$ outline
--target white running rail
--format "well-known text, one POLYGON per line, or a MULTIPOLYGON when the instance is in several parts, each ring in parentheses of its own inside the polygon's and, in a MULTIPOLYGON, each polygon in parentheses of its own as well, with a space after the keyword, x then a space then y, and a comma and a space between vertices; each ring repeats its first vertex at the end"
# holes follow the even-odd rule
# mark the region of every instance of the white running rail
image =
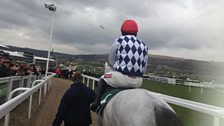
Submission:
POLYGON ((12 76, 8 77, 0 78, 0 94, 1 98, 0 101, 2 103, 6 101, 4 100, 7 100, 11 91, 16 88, 21 87, 30 87, 32 82, 36 80, 36 79, 40 79, 42 77, 40 76, 33 75, 30 75, 26 76, 12 76))
MULTIPOLYGON (((32 87, 31 88, 27 87, 21 87, 17 88, 10 92, 9 96, 8 97, 8 101, 1 105, 0 106, 0 119, 4 117, 5 115, 5 121, 4 126, 8 126, 9 124, 9 122, 10 112, 23 102, 25 100, 29 97, 30 97, 29 105, 28 118, 29 120, 31 116, 32 99, 32 95, 39 90, 39 103, 38 101, 39 105, 41 100, 41 95, 42 87, 44 87, 44 91, 48 91, 50 86, 51 78, 56 74, 53 74, 49 76, 44 78, 41 80, 37 80, 32 83, 32 87), (22 91, 24 92, 20 94, 13 98, 12 97, 15 92, 19 92, 17 91, 22 91)), ((44 92, 44 95, 46 95, 46 92, 44 92)))
MULTIPOLYGON (((159 96, 167 102, 171 104, 177 105, 182 107, 197 111, 211 115, 214 117, 213 126, 221 126, 220 123, 220 119, 223 118, 224 118, 224 108, 219 107, 205 104, 188 100, 183 99, 170 96, 162 94, 151 92, 152 93, 159 96)), ((95 85, 95 81, 99 81, 99 79, 89 76, 85 75, 81 75, 83 76, 83 83, 85 83, 86 78, 87 80, 87 86, 91 85, 89 80, 91 79, 93 83, 92 84, 92 89, 94 89, 95 85)))

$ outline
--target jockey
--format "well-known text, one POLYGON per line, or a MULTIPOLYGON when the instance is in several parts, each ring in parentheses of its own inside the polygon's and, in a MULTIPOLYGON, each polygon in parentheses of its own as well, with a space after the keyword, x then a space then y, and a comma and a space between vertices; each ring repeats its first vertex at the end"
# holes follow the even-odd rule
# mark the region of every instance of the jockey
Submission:
POLYGON ((100 79, 99 82, 99 87, 96 93, 96 101, 91 105, 90 109, 94 111, 95 111, 98 106, 100 103, 100 98, 104 91, 107 87, 108 85, 115 88, 137 88, 141 86, 142 84, 142 77, 147 68, 148 58, 148 48, 143 41, 139 40, 136 36, 137 36, 138 28, 137 23, 133 20, 125 20, 121 27, 121 31, 122 35, 118 38, 116 40, 112 45, 109 55, 109 57, 110 71, 105 73, 100 79))

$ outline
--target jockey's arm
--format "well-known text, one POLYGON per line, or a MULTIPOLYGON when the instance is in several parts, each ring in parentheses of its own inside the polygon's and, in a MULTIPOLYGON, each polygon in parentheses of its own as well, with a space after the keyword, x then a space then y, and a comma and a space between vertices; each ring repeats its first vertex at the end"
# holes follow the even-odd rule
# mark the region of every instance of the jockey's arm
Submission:
POLYGON ((146 73, 148 64, 148 56, 146 62, 143 72, 143 74, 146 73))
POLYGON ((117 56, 117 51, 119 44, 118 46, 116 42, 115 41, 112 45, 111 49, 110 50, 108 58, 109 64, 112 68, 115 63, 117 59, 116 60, 117 56))
POLYGON ((149 51, 147 46, 146 49, 147 53, 146 51, 147 56, 146 54, 145 59, 146 63, 145 61, 145 66, 143 70, 143 74, 146 73, 148 64, 148 53, 149 51))

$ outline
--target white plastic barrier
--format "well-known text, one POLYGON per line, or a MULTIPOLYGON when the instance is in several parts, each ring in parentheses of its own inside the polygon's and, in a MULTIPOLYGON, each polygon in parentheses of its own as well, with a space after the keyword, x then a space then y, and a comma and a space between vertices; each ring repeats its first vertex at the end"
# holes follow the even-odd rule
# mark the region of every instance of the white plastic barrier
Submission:
MULTIPOLYGON (((30 87, 32 82, 36 80, 38 78, 40 78, 40 76, 30 75, 26 76, 12 76, 8 77, 0 78, 0 84, 3 88, 3 86, 6 87, 7 91, 3 90, 5 89, 0 89, 1 93, 1 95, 5 95, 5 99, 8 99, 10 92, 14 89, 20 87, 30 87), (6 94, 3 93, 7 92, 6 93, 6 94)), ((1 102, 5 102, 3 101, 2 100, 4 99, 0 99, 1 101, 1 102)))
MULTIPOLYGON (((151 92, 152 93, 159 96, 167 102, 171 104, 177 105, 182 107, 197 111, 211 115, 214 117, 214 121, 213 126, 220 126, 220 118, 224 118, 224 108, 219 107, 205 104, 188 100, 183 99, 170 96, 162 94, 151 92)), ((83 83, 85 83, 85 78, 87 78, 87 86, 89 86, 89 79, 92 79, 93 81, 92 89, 94 89, 95 83, 95 81, 99 81, 99 79, 89 76, 85 75, 81 75, 83 76, 83 83)))
POLYGON ((99 81, 99 79, 89 76, 85 75, 81 75, 83 76, 83 83, 85 83, 85 78, 87 78, 87 86, 89 86, 89 81, 90 79, 93 80, 92 88, 94 91, 95 87, 95 81, 99 81))
MULTIPOLYGON (((23 88, 17 88, 13 90, 10 94, 8 98, 8 101, 1 105, 0 106, 0 119, 4 117, 5 115, 5 126, 8 126, 9 122, 9 120, 10 112, 23 102, 25 100, 29 97, 30 97, 29 108, 28 118, 30 119, 31 115, 32 99, 32 95, 39 90, 40 90, 39 95, 39 105, 40 103, 41 97, 41 93, 42 87, 46 88, 50 88, 49 87, 50 84, 48 83, 49 81, 55 74, 53 74, 49 76, 44 78, 41 80, 37 80, 32 83, 32 87, 31 88, 27 88, 21 87, 23 88), (18 91, 24 91, 24 92, 15 97, 11 99, 11 98, 15 92, 17 92, 18 91)), ((46 90, 47 92, 47 89, 43 89, 46 90)))

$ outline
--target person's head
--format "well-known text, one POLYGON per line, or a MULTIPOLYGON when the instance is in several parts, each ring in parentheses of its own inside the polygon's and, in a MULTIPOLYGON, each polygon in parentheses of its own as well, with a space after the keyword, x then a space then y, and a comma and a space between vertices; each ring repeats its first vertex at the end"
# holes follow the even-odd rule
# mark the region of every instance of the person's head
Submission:
POLYGON ((3 65, 7 67, 8 68, 9 68, 10 62, 10 61, 11 60, 5 59, 3 63, 3 65))
POLYGON ((9 65, 10 68, 13 68, 14 66, 13 62, 12 64, 11 62, 9 65))
POLYGON ((22 61, 17 61, 19 60, 15 61, 16 67, 21 67, 22 65, 22 61))
POLYGON ((3 58, 5 57, 0 56, 0 65, 3 64, 4 60, 3 58))
POLYGON ((31 70, 36 71, 36 68, 34 64, 29 65, 31 66, 31 70))
POLYGON ((75 82, 81 81, 82 80, 82 76, 80 72, 74 72, 72 77, 72 81, 75 82))
POLYGON ((28 68, 28 63, 27 65, 24 61, 22 64, 22 65, 24 68, 28 68))
POLYGON ((125 20, 122 25, 121 27, 121 31, 122 35, 132 35, 137 36, 138 28, 138 27, 137 23, 133 20, 125 20))

